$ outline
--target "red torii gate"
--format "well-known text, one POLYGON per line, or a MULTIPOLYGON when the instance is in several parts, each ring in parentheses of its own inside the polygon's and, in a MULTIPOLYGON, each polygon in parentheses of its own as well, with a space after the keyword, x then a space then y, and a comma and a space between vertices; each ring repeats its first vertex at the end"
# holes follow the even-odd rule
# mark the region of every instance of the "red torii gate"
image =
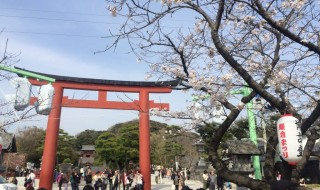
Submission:
MULTIPOLYGON (((52 190, 53 174, 56 161, 56 154, 60 121, 61 111, 61 107, 86 108, 113 109, 130 110, 135 110, 139 111, 139 164, 141 172, 144 177, 144 190, 151 190, 150 164, 150 143, 149 110, 151 108, 165 109, 169 110, 169 103, 155 103, 149 100, 149 93, 171 93, 171 87, 178 85, 178 81, 139 82, 129 81, 124 81, 106 80, 82 78, 53 75, 29 71, 56 79, 53 85, 55 92, 53 100, 53 107, 49 115, 46 133, 39 186, 47 189, 52 190), (98 91, 98 100, 70 99, 66 96, 63 96, 64 89, 72 89, 94 91, 98 91), (116 92, 139 93, 139 99, 132 102, 107 101, 107 92, 116 92)), ((30 83, 37 86, 47 84, 47 82, 39 81, 33 78, 29 78, 30 83)), ((32 104, 36 99, 36 97, 32 97, 31 102, 32 104)))

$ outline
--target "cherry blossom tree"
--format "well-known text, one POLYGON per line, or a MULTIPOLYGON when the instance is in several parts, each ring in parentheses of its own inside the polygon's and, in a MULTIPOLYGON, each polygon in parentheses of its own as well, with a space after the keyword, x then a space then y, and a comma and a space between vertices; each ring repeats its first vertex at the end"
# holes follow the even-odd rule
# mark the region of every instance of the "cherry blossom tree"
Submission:
POLYGON ((219 108, 223 109, 226 118, 212 136, 211 148, 213 153, 211 161, 218 174, 227 180, 252 189, 270 189, 270 185, 275 181, 274 169, 274 156, 277 143, 276 130, 268 131, 268 140, 264 173, 264 181, 251 179, 231 171, 224 165, 218 153, 221 140, 234 121, 241 116, 246 104, 254 99, 258 95, 274 108, 276 113, 282 114, 291 113, 300 119, 302 131, 308 138, 301 162, 294 168, 283 162, 283 177, 294 182, 308 160, 315 142, 319 137, 316 121, 320 115, 319 76, 320 67, 319 63, 320 49, 320 16, 319 1, 311 0, 288 0, 280 1, 266 0, 262 1, 256 0, 248 1, 236 0, 232 1, 224 0, 173 0, 149 1, 129 0, 125 1, 107 0, 110 13, 122 22, 122 26, 108 34, 109 43, 106 50, 114 49, 122 41, 127 42, 139 60, 150 64, 150 70, 147 78, 151 77, 159 79, 175 79, 180 81, 179 90, 183 90, 196 97, 194 103, 187 105, 185 112, 165 113, 180 118, 190 118, 195 125, 199 122, 207 122, 214 117, 213 110, 219 108), (246 96, 235 95, 231 92, 242 88, 249 88, 252 92, 246 96), (205 110, 201 116, 194 114, 200 109, 205 110), (175 26, 168 27, 172 22, 175 26))
MULTIPOLYGON (((9 99, 4 98, 5 95, 3 90, 1 90, 0 107, 0 115, 2 118, 0 124, 0 129, 3 133, 3 131, 7 131, 12 125, 21 121, 33 118, 38 114, 33 111, 35 107, 31 106, 30 106, 26 109, 22 111, 17 112, 14 108, 12 100, 7 100, 9 99)), ((14 66, 18 61, 19 63, 19 51, 18 53, 14 53, 10 52, 10 47, 8 38, 0 52, 0 65, 3 66, 9 67, 14 66)), ((3 81, 9 84, 10 83, 10 79, 17 77, 15 73, 7 72, 9 71, 0 70, 0 79, 1 83, 3 81)), ((2 32, 3 31, 0 31, 0 37, 2 32)))

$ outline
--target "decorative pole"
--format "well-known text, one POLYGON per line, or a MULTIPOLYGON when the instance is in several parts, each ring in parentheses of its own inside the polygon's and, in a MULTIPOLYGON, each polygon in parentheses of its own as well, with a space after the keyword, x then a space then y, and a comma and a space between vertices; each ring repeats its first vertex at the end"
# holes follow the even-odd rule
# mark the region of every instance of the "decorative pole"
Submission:
MULTIPOLYGON (((256 131, 256 127, 255 118, 253 110, 253 105, 252 100, 246 104, 247 110, 248 119, 249 127, 249 133, 250 139, 254 144, 258 146, 257 139, 256 131)), ((254 155, 253 157, 252 155, 253 161, 253 165, 254 169, 255 179, 261 180, 262 179, 261 172, 260 159, 258 155, 254 155)), ((252 91, 250 88, 246 87, 243 88, 239 90, 233 91, 232 90, 231 94, 240 94, 243 96, 248 96, 251 92, 252 91)))
MULTIPOLYGON (((249 125, 249 129, 250 139, 254 144, 258 146, 257 140, 256 127, 255 118, 253 110, 253 105, 252 100, 246 104, 247 108, 248 121, 249 125)), ((260 159, 258 155, 254 155, 253 158, 253 163, 255 178, 260 180, 262 179, 261 172, 260 159)), ((250 89, 247 87, 246 86, 243 90, 243 96, 247 96, 251 93, 251 89, 250 89)))

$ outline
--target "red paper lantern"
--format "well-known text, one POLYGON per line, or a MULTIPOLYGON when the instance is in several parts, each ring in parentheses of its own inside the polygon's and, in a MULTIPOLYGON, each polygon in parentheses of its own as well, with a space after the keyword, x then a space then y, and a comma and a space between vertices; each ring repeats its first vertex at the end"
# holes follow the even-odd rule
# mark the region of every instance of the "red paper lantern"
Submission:
POLYGON ((290 164, 292 165, 296 165, 298 161, 300 161, 302 157, 303 153, 302 135, 301 128, 298 124, 299 120, 291 115, 292 114, 285 114, 287 115, 282 115, 282 117, 278 120, 277 125, 277 131, 279 143, 279 151, 282 158, 290 164))

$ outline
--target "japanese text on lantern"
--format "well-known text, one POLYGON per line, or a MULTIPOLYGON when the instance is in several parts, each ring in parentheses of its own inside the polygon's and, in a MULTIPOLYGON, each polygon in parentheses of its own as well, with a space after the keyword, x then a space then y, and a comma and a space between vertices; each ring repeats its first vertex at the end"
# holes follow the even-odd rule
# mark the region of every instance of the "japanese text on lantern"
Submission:
MULTIPOLYGON (((284 158, 288 158, 288 146, 286 136, 285 125, 284 123, 280 123, 279 125, 279 129, 278 129, 280 132, 280 139, 279 139, 281 144, 282 154, 282 155, 284 158)), ((298 131, 296 135, 297 135, 297 142, 300 143, 300 144, 297 150, 297 157, 302 157, 303 153, 303 148, 301 142, 302 144, 302 137, 301 128, 300 126, 296 126, 298 131)))
POLYGON ((278 129, 280 132, 280 138, 279 140, 282 146, 281 145, 282 150, 282 154, 284 155, 281 155, 285 158, 288 158, 288 153, 287 149, 288 150, 286 137, 285 126, 282 122, 280 125, 279 123, 279 129, 278 129))
POLYGON ((302 138, 301 127, 297 125, 297 129, 298 133, 297 135, 298 139, 297 140, 300 144, 297 151, 298 152, 297 156, 300 157, 302 157, 303 153, 303 148, 301 142, 302 144, 302 138))

